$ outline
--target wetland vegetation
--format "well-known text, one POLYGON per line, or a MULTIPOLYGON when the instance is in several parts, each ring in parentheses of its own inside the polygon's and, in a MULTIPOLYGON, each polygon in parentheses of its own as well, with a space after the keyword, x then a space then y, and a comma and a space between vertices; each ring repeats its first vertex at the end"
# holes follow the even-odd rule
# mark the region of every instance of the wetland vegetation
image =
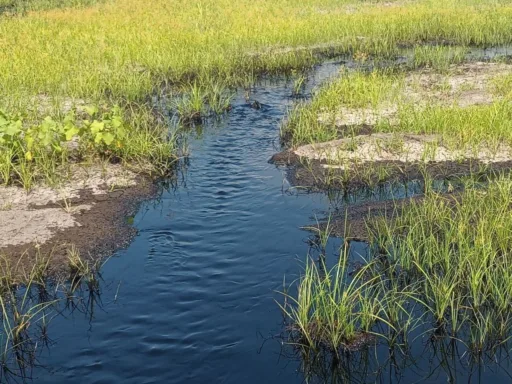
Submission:
MULTIPOLYGON (((302 275, 277 300, 285 316, 285 341, 299 350, 304 372, 314 372, 322 382, 321 370, 333 380, 334 370, 323 365, 327 360, 341 370, 339 381, 349 381, 347 356, 360 356, 364 366, 364 353, 385 344, 391 354, 406 356, 421 337, 450 348, 456 343, 477 362, 509 346, 511 331, 512 264, 511 251, 512 82, 510 57, 501 54, 485 61, 470 55, 470 50, 512 45, 512 5, 503 0, 465 0, 367 1, 349 0, 261 1, 195 0, 191 1, 89 0, 0 0, 0 182, 4 188, 23 188, 25 196, 39 196, 44 189, 61 190, 78 183, 91 191, 97 186, 76 170, 104 166, 101 184, 109 196, 155 177, 167 178, 188 154, 186 142, 189 132, 230 115, 237 94, 244 93, 246 104, 257 111, 266 107, 251 92, 260 79, 283 74, 292 83, 288 97, 295 101, 281 127, 282 160, 296 173, 289 178, 294 186, 346 192, 420 179, 424 190, 413 199, 394 197, 378 215, 361 214, 367 236, 364 255, 355 255, 348 216, 338 215, 338 226, 344 229, 340 248, 335 256, 325 251, 332 233, 330 219, 316 230, 317 258, 308 255, 302 275), (331 57, 341 61, 339 73, 317 89, 308 89, 308 78, 316 65, 331 57), (126 186, 104 176, 120 168, 132 172, 126 186)), ((69 241, 59 261, 70 273, 64 277, 51 274, 51 256, 44 256, 37 241, 30 242, 30 262, 24 263, 25 252, 4 256, 0 271, 2 375, 23 377, 35 363, 39 343, 44 343, 48 324, 63 303, 91 312, 100 290, 100 269, 104 260, 69 241)), ((57 204, 74 220, 88 210, 116 216, 98 203, 95 211, 80 205, 83 193, 73 186, 72 191, 44 201, 47 208, 57 204)), ((21 199, 0 201, 0 214, 18 220, 18 212, 34 210, 35 203, 20 209, 21 199)))

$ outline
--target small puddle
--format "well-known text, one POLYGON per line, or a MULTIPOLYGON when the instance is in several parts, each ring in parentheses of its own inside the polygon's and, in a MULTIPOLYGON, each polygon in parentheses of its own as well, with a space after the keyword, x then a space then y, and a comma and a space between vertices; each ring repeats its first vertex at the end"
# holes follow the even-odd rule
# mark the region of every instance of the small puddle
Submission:
MULTIPOLYGON (((292 95, 292 81, 283 78, 263 81, 252 89, 250 98, 260 103, 261 109, 252 109, 241 91, 234 101, 232 110, 225 118, 210 121, 188 137, 190 155, 175 185, 162 191, 158 199, 145 203, 132 221, 140 232, 131 245, 114 256, 103 266, 96 301, 84 310, 66 308, 50 322, 47 331, 53 345, 39 353, 38 365, 29 373, 36 383, 72 382, 103 383, 117 382, 136 383, 201 383, 214 382, 237 383, 370 382, 414 382, 421 378, 426 382, 457 381, 510 382, 508 360, 472 362, 453 346, 433 346, 419 336, 409 352, 414 359, 391 356, 387 347, 380 345, 363 353, 350 354, 345 361, 335 363, 327 356, 309 360, 298 359, 292 347, 282 345, 283 316, 274 299, 281 300, 284 275, 288 284, 299 276, 308 248, 308 233, 300 229, 316 216, 320 217, 338 204, 350 204, 418 193, 422 186, 413 184, 398 190, 393 186, 384 187, 383 191, 362 192, 337 203, 335 197, 320 193, 287 193, 284 170, 267 162, 279 149, 279 127, 288 110, 296 100, 292 95)), ((341 61, 330 61, 315 68, 309 76, 305 94, 309 95, 313 88, 339 73, 341 61)), ((335 263, 341 239, 329 239, 327 263, 335 263)), ((364 260, 367 250, 365 243, 353 243, 353 262, 364 260)))

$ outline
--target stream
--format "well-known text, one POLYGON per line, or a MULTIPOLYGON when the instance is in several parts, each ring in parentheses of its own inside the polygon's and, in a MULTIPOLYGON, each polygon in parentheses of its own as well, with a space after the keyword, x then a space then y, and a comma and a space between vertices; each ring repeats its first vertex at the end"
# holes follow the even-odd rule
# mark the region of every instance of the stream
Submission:
MULTIPOLYGON (((64 311, 53 319, 48 330, 52 345, 45 349, 31 375, 35 383, 306 383, 299 359, 293 356, 293 348, 283 344, 283 315, 275 300, 282 301, 283 278, 289 284, 299 276, 308 252, 307 240, 312 234, 300 228, 323 218, 340 203, 321 193, 306 193, 288 186, 285 169, 269 164, 270 157, 279 150, 279 128, 287 111, 296 101, 292 96, 292 82, 282 78, 262 81, 252 90, 251 99, 261 103, 261 109, 252 109, 241 91, 233 102, 233 109, 227 116, 191 131, 188 138, 190 156, 176 187, 163 190, 157 199, 143 203, 133 223, 140 232, 127 249, 118 251, 102 268, 101 297, 89 312, 64 311)), ((427 346, 427 338, 418 337, 412 352, 423 359, 400 370, 387 360, 387 348, 379 347, 369 354, 383 363, 368 363, 361 374, 329 378, 312 375, 307 382, 483 382, 510 383, 508 362, 474 366, 463 357, 451 366, 427 346)), ((340 62, 331 61, 317 67, 308 80, 306 93, 339 72, 340 62)), ((334 262, 339 240, 331 239, 328 248, 334 262)))

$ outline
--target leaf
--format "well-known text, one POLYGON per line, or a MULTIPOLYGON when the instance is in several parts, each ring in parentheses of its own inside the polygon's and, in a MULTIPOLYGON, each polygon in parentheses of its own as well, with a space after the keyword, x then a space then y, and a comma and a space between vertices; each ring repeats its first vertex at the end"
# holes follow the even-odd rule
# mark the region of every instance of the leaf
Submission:
POLYGON ((97 114, 98 112, 98 108, 95 106, 85 106, 84 109, 90 116, 93 116, 97 114))
POLYGON ((103 134, 101 133, 97 133, 95 136, 94 142, 97 144, 99 144, 101 142, 103 138, 103 134))
POLYGON ((29 161, 32 161, 33 159, 32 153, 29 151, 25 153, 25 159, 29 161))
POLYGON ((94 135, 104 130, 105 124, 104 122, 100 122, 96 120, 90 125, 90 127, 91 133, 94 135))
POLYGON ((74 126, 70 126, 65 132, 66 141, 70 141, 76 135, 78 135, 79 131, 78 127, 74 126))
POLYGON ((120 117, 118 116, 114 116, 112 119, 112 126, 116 129, 117 129, 121 127, 123 123, 120 117))
POLYGON ((110 146, 112 143, 114 139, 114 135, 111 135, 113 134, 106 132, 108 133, 104 133, 102 138, 103 138, 104 143, 108 146, 110 146))
POLYGON ((70 110, 66 115, 63 121, 67 124, 68 123, 74 123, 75 119, 75 114, 73 110, 70 110))
POLYGON ((30 150, 33 146, 34 142, 34 138, 31 136, 27 134, 26 136, 25 134, 25 139, 27 147, 30 150))
POLYGON ((4 133, 12 137, 13 136, 21 132, 21 121, 16 121, 18 122, 12 122, 7 126, 4 133))

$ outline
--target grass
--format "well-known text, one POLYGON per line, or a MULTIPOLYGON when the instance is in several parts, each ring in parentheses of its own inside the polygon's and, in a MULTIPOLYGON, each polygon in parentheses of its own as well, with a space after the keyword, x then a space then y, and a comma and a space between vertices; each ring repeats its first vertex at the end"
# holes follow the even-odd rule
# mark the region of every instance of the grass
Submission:
POLYGON ((59 177, 63 178, 67 166, 74 162, 88 162, 102 160, 113 162, 122 161, 142 168, 147 172, 153 171, 163 174, 176 159, 174 151, 175 139, 167 133, 167 128, 160 124, 152 114, 139 107, 135 117, 133 111, 126 111, 116 106, 102 111, 98 107, 87 106, 78 111, 72 110, 61 119, 55 119, 48 116, 41 122, 25 122, 21 116, 11 116, 0 112, 0 182, 5 185, 18 184, 28 190, 39 180, 55 186, 59 181, 59 177))
MULTIPOLYGON (((107 112, 118 104, 128 139, 121 145, 112 128, 102 134, 104 139, 79 136, 89 149, 83 152, 89 159, 107 155, 127 162, 156 163, 157 170, 178 152, 173 140, 166 135, 167 128, 152 117, 151 96, 171 93, 171 107, 179 116, 182 123, 196 123, 211 115, 228 112, 233 87, 251 85, 260 74, 282 72, 301 73, 319 60, 318 54, 349 53, 362 63, 376 57, 396 55, 399 46, 445 41, 462 46, 458 51, 450 50, 450 61, 460 60, 464 47, 471 45, 487 46, 512 42, 510 34, 512 6, 502 1, 448 1, 432 0, 388 6, 377 2, 310 0, 297 4, 288 0, 252 2, 244 0, 233 6, 231 1, 195 0, 191 2, 158 0, 148 4, 138 0, 97 2, 93 0, 73 0, 61 2, 50 0, 15 1, 3 0, 2 6, 13 10, 0 17, 0 38, 4 55, 0 59, 0 107, 9 121, 24 120, 22 131, 41 130, 42 121, 49 119, 58 126, 68 124, 67 106, 94 106, 107 112), (454 17, 472 22, 454 24, 454 17)), ((4 183, 16 182, 28 189, 40 180, 59 179, 57 169, 69 161, 69 154, 58 147, 70 139, 55 141, 50 151, 40 148, 28 149, 29 143, 18 140, 17 145, 2 145, 0 171, 4 183)), ((446 47, 413 48, 414 65, 446 65, 446 47)), ((82 131, 90 117, 76 116, 75 127, 82 131)), ((300 74, 294 85, 294 93, 300 93, 305 78, 300 74)), ((354 98, 346 101, 356 106, 361 90, 354 89, 354 98)), ((385 97, 385 89, 374 89, 370 92, 376 97, 385 97)), ((322 135, 322 139, 333 136, 332 128, 322 135)), ((109 120, 109 116, 96 118, 99 123, 109 120)))
POLYGON ((154 1, 149 5, 138 0, 113 1, 84 8, 30 12, 25 17, 5 18, 0 25, 4 54, 0 62, 0 82, 5 101, 9 108, 22 108, 27 99, 42 92, 54 96, 97 99, 107 96, 119 99, 137 100, 148 95, 163 82, 177 83, 191 78, 225 80, 231 84, 242 84, 250 75, 312 64, 311 50, 275 54, 280 47, 304 47, 328 43, 324 50, 332 50, 331 45, 339 52, 357 52, 375 55, 387 55, 397 53, 397 43, 408 44, 445 40, 464 45, 492 45, 509 43, 512 8, 507 2, 485 1, 429 1, 399 4, 389 7, 376 3, 309 0, 300 4, 289 1, 238 2, 236 8, 229 0, 181 2, 154 1), (470 22, 454 23, 454 17, 470 22))
POLYGON ((457 194, 441 194, 428 187, 424 198, 396 204, 396 209, 389 215, 369 218, 367 223, 371 236, 372 256, 358 272, 351 275, 347 273, 348 251, 346 246, 342 249, 340 257, 333 268, 325 273, 309 260, 297 285, 296 297, 287 296, 283 309, 291 321, 292 341, 315 348, 324 345, 332 352, 338 353, 349 346, 361 333, 371 333, 390 343, 397 342, 404 346, 411 337, 416 337, 418 327, 429 336, 456 340, 465 344, 466 349, 477 356, 510 341, 512 282, 511 262, 512 240, 510 236, 512 225, 510 210, 512 199, 512 176, 502 175, 483 186, 469 178, 463 191, 457 194))
POLYGON ((81 7, 90 6, 98 3, 97 0, 22 0, 0 0, 0 15, 5 14, 11 16, 13 15, 24 14, 31 11, 39 11, 59 8, 74 7, 81 7))
POLYGON ((73 245, 69 249, 69 279, 63 278, 56 279, 54 275, 50 275, 53 255, 43 255, 38 252, 31 256, 27 253, 20 255, 14 263, 14 258, 2 256, 0 260, 0 317, 1 321, 0 332, 0 380, 6 381, 30 378, 32 369, 37 363, 39 353, 48 342, 48 328, 53 318, 61 313, 63 305, 73 310, 77 308, 87 313, 94 310, 92 300, 99 295, 99 269, 105 261, 95 261, 89 260, 79 253, 73 245), (88 297, 84 300, 82 291, 87 291, 88 297))
POLYGON ((424 90, 422 104, 411 100, 411 92, 417 92, 413 80, 409 80, 407 86, 403 74, 388 70, 380 70, 369 73, 355 72, 342 74, 340 78, 322 88, 314 97, 311 103, 300 104, 291 111, 288 121, 282 128, 282 135, 287 138, 291 146, 332 140, 342 136, 356 136, 365 117, 376 115, 372 127, 372 132, 399 133, 438 134, 446 141, 453 142, 457 147, 492 142, 511 143, 510 130, 510 82, 507 75, 500 75, 490 80, 488 86, 488 95, 495 95, 495 101, 488 105, 458 106, 459 95, 454 95, 445 103, 429 99, 438 95, 437 90, 424 90), (346 119, 349 113, 358 113, 351 129, 343 129, 337 119, 346 119), (394 106, 396 110, 392 109, 390 114, 397 117, 394 120, 381 112, 394 106))
POLYGON ((361 278, 365 273, 365 267, 352 279, 347 278, 349 271, 347 266, 348 256, 348 250, 344 249, 335 267, 326 272, 324 263, 321 259, 318 267, 313 260, 308 260, 303 276, 298 286, 297 298, 287 295, 287 302, 282 308, 285 314, 293 320, 291 328, 293 333, 296 338, 295 342, 318 348, 323 347, 337 353, 343 348, 349 349, 361 334, 361 332, 369 332, 377 319, 381 304, 378 299, 373 293, 372 280, 365 281, 361 278))

